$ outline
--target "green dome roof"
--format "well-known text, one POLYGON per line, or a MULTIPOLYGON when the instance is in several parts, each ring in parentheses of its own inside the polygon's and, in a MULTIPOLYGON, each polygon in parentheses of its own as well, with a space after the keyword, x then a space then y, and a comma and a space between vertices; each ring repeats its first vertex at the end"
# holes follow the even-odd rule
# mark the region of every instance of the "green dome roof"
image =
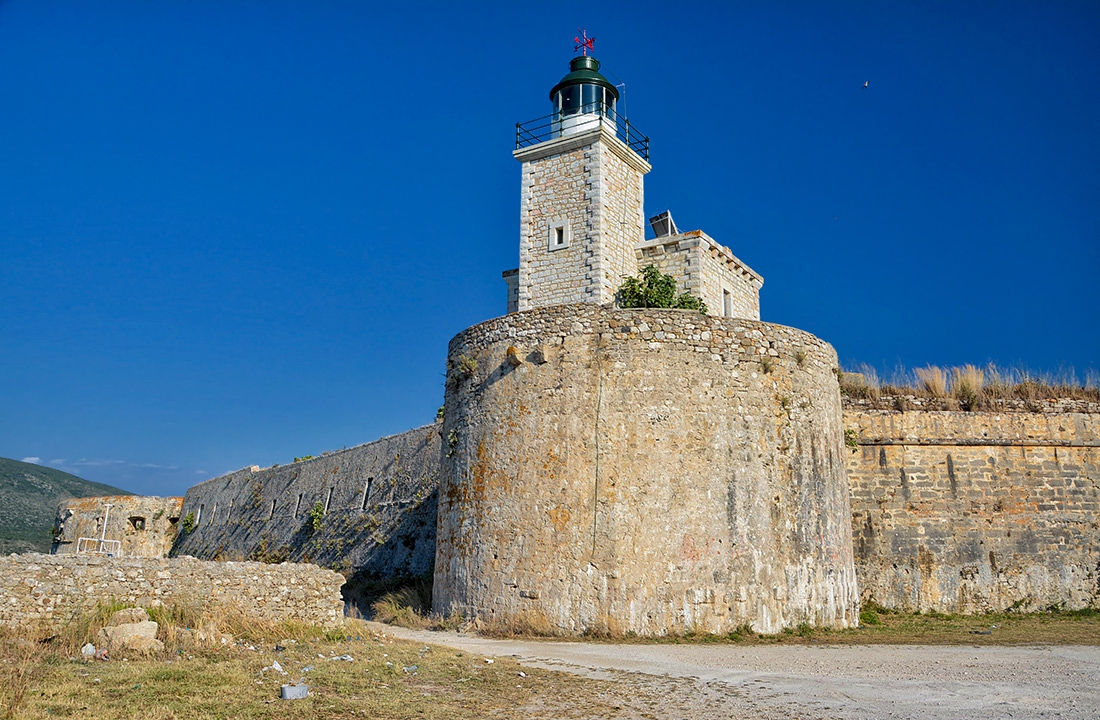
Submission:
POLYGON ((579 56, 572 59, 570 63, 571 72, 564 76, 550 92, 550 98, 553 99, 555 94, 565 87, 585 84, 602 86, 610 92, 616 101, 620 97, 616 88, 603 76, 598 72, 600 65, 599 61, 590 56, 579 56))

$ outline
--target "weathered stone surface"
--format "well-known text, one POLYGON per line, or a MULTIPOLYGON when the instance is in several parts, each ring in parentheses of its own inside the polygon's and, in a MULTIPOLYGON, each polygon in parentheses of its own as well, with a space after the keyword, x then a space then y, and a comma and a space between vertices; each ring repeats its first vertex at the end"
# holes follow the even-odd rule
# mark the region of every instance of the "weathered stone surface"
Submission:
MULTIPOLYGON (((125 608, 114 613, 106 625, 109 627, 128 624, 142 623, 150 620, 148 613, 145 609, 139 607, 137 608, 125 608)), ((153 636, 156 636, 154 631, 153 636)))
POLYGON ((845 426, 858 437, 858 452, 849 456, 856 566, 863 598, 900 610, 972 613, 1018 609, 1032 612, 1053 606, 1074 609, 1100 605, 1100 415, 1081 413, 894 411, 852 409, 845 413, 845 426))
POLYGON ((262 469, 246 468, 192 487, 186 495, 181 512, 196 519, 195 530, 180 536, 174 552, 206 559, 312 562, 339 570, 349 578, 349 590, 360 583, 389 578, 423 576, 431 571, 435 553, 436 501, 440 456, 439 425, 430 425, 365 444, 287 465, 262 469), (323 510, 319 528, 313 529, 310 510, 319 502, 323 510))
POLYGON ((59 504, 56 522, 57 532, 51 552, 55 554, 75 553, 80 538, 96 539, 102 537, 109 541, 119 541, 117 555, 131 557, 165 557, 176 538, 182 497, 118 496, 100 496, 68 499, 59 504), (104 518, 107 524, 105 533, 103 526, 104 518))
POLYGON ((835 354, 830 346, 806 333, 780 326, 672 310, 610 310, 589 304, 521 312, 475 326, 452 339, 444 433, 449 448, 442 475, 434 609, 489 620, 524 621, 570 633, 607 629, 653 636, 690 629, 723 633, 746 623, 769 633, 803 622, 840 628, 855 624, 858 612, 835 354), (460 372, 461 357, 477 360, 475 373, 460 372), (544 362, 508 363, 509 354, 544 362))
POLYGON ((102 628, 97 639, 97 645, 107 648, 109 653, 116 654, 127 651, 145 654, 162 651, 165 645, 155 638, 159 628, 158 623, 149 620, 146 611, 140 608, 132 608, 119 611, 114 614, 106 627, 102 628), (137 617, 144 617, 144 620, 132 620, 137 617))
POLYGON ((93 609, 100 603, 116 602, 148 607, 177 603, 204 608, 237 607, 260 619, 268 621, 292 620, 327 626, 339 625, 343 618, 343 602, 339 591, 345 579, 337 573, 306 564, 269 565, 257 562, 206 562, 190 558, 154 559, 73 555, 14 554, 0 558, 0 626, 56 626, 69 621, 74 614, 93 609))

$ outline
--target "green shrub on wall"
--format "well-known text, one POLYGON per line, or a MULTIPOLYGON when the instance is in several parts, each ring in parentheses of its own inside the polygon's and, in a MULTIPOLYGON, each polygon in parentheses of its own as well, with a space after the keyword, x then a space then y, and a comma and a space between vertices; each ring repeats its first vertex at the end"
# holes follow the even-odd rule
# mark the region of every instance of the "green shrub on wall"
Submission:
POLYGON ((625 308, 673 308, 695 310, 707 315, 707 307, 702 299, 689 293, 676 294, 676 281, 672 276, 662 273, 652 264, 641 270, 640 278, 628 277, 619 289, 617 295, 620 307, 625 308))

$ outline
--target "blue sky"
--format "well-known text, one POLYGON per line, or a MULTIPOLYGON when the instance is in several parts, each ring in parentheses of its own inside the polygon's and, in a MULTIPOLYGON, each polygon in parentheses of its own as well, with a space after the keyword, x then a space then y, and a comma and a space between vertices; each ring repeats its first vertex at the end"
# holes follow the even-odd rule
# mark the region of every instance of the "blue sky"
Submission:
POLYGON ((805 329, 834 344, 845 365, 998 363, 1049 371, 1072 365, 1080 376, 1100 366, 1100 6, 1094 2, 411 3, 265 2, 129 2, 0 0, 0 456, 26 458, 145 494, 177 494, 195 482, 250 464, 267 465, 360 443, 430 422, 442 400, 446 343, 457 331, 504 312, 502 271, 518 264, 519 165, 512 157, 514 123, 549 113, 548 91, 567 70, 577 27, 587 27, 609 78, 625 84, 623 111, 651 138, 653 171, 645 180, 648 213, 671 209, 681 229, 704 229, 764 276, 762 319, 805 329))

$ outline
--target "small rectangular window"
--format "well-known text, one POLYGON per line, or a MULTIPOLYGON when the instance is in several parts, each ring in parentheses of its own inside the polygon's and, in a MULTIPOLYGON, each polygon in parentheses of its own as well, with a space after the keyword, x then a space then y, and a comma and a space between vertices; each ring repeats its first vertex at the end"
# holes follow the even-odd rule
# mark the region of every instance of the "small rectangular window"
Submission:
POLYGON ((324 506, 324 513, 328 513, 330 505, 334 491, 334 487, 330 487, 326 499, 324 506))
POLYGON ((568 247, 571 241, 571 230, 568 221, 555 221, 550 223, 548 230, 548 251, 559 250, 568 247))
POLYGON ((301 492, 298 496, 295 508, 293 515, 294 518, 297 518, 299 513, 303 498, 303 494, 301 492))
POLYGON ((272 500, 271 502, 271 506, 270 510, 269 519, 271 519, 274 517, 276 506, 276 500, 272 500))
POLYGON ((726 317, 732 317, 733 313, 732 308, 732 298, 731 293, 727 290, 723 290, 723 315, 726 317))

